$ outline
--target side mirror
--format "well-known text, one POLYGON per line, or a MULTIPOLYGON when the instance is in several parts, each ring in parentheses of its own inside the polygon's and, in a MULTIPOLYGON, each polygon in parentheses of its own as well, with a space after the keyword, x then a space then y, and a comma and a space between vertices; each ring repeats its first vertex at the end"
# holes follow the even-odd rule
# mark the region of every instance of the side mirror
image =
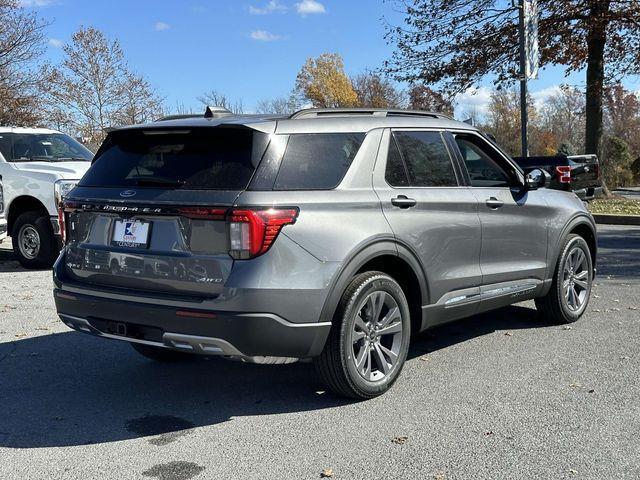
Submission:
POLYGON ((549 173, 544 170, 539 168, 536 168, 526 173, 525 178, 525 186, 527 190, 535 190, 541 188, 547 187, 550 183, 551 177, 549 173))

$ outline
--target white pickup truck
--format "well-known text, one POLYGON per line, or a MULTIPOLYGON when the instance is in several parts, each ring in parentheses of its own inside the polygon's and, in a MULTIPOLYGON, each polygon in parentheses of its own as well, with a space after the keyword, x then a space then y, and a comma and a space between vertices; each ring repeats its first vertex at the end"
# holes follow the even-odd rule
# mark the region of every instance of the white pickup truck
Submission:
POLYGON ((60 245, 57 205, 61 197, 70 191, 89 168, 93 153, 81 144, 69 136, 53 130, 26 128, 0 127, 0 242, 6 234, 11 237, 14 251, 20 263, 27 268, 45 268, 51 266, 59 253, 60 245))

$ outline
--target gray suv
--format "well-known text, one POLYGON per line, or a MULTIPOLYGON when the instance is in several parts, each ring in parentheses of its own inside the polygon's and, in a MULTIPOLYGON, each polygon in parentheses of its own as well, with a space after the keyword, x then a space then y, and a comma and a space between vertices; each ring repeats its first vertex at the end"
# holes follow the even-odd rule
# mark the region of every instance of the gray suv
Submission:
POLYGON ((61 205, 60 220, 66 244, 54 267, 55 301, 60 319, 72 329, 108 338, 128 341, 141 355, 166 361, 190 354, 231 356, 260 363, 278 363, 313 358, 321 378, 334 393, 356 398, 370 398, 385 392, 398 377, 406 359, 411 335, 442 323, 534 298, 540 313, 553 322, 575 322, 586 310, 595 273, 596 231, 594 220, 574 193, 545 189, 549 176, 540 169, 525 173, 500 148, 473 127, 438 114, 398 110, 333 110, 309 109, 288 117, 227 115, 177 119, 110 131, 86 175, 61 205))

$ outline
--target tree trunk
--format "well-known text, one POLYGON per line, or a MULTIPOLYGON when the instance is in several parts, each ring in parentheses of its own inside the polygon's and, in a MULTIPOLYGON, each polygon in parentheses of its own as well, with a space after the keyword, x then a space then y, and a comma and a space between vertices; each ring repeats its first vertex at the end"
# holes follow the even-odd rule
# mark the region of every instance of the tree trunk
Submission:
MULTIPOLYGON (((607 37, 607 22, 604 18, 610 9, 611 0, 591 0, 589 27, 587 35, 587 46, 588 50, 587 61, 586 115, 585 154, 597 154, 601 163, 605 161, 603 157, 603 100, 605 76, 605 63, 604 56, 607 37)), ((609 197, 610 193, 603 180, 605 194, 609 197)))

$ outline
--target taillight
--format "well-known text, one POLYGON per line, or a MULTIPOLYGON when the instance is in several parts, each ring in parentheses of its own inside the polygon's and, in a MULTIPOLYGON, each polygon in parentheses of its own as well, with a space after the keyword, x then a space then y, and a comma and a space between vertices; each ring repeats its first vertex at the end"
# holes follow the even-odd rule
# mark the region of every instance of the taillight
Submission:
POLYGON ((594 172, 596 176, 597 179, 600 179, 600 168, 599 163, 595 163, 597 164, 593 165, 594 172))
POLYGON ((266 210, 236 209, 231 210, 227 218, 230 244, 229 254, 236 259, 248 259, 265 253, 273 243, 283 226, 295 223, 298 213, 297 209, 271 209, 266 210))
POLYGON ((192 219, 209 220, 224 220, 226 212, 226 209, 215 208, 201 207, 183 207, 178 209, 178 212, 184 217, 192 219))
POLYGON ((563 184, 566 184, 571 183, 571 167, 569 166, 556 166, 555 170, 558 175, 558 181, 563 184))
POLYGON ((63 203, 59 203, 58 208, 58 220, 59 228, 62 244, 65 245, 66 243, 66 237, 65 212, 64 205, 63 203))

